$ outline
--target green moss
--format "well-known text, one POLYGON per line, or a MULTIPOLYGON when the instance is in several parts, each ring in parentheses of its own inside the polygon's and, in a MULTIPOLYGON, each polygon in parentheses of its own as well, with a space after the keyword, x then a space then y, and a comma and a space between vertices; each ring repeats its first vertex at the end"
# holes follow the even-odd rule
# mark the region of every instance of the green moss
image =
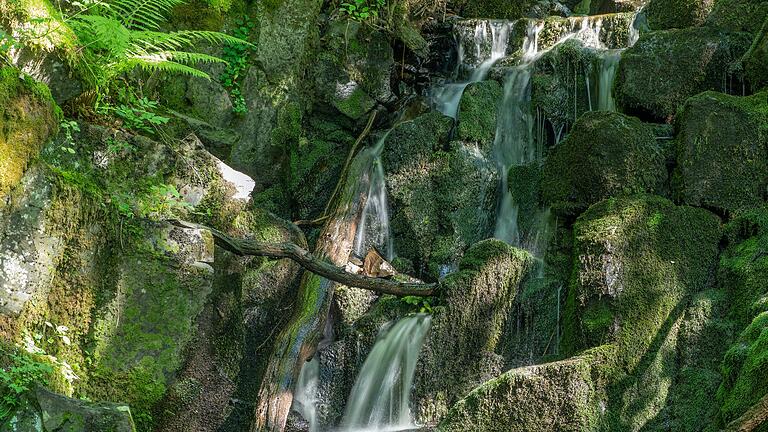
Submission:
POLYGON ((484 81, 469 85, 465 90, 461 99, 458 114, 458 139, 465 141, 478 143, 481 148, 487 149, 492 145, 496 129, 498 106, 502 100, 502 90, 497 81, 484 81))
MULTIPOLYGON (((616 361, 609 369, 608 408, 604 421, 608 430, 631 430, 647 423, 652 430, 698 409, 704 401, 685 399, 686 389, 678 389, 675 385, 680 376, 678 351, 688 343, 695 344, 696 338, 714 317, 685 309, 695 293, 708 285, 717 254, 720 237, 719 219, 707 211, 690 207, 678 207, 665 199, 653 196, 637 196, 602 201, 580 216, 574 226, 575 247, 574 269, 564 317, 564 350, 570 351, 611 342, 617 346, 616 361)), ((716 350, 701 350, 709 360, 709 368, 715 362, 716 350)), ((688 362, 691 368, 706 368, 706 364, 688 362)), ((685 359, 697 357, 686 354, 685 359)))
MULTIPOLYGON (((555 130, 559 130, 567 125, 572 125, 581 114, 591 110, 592 102, 586 97, 589 93, 586 89, 597 58, 594 50, 584 48, 583 43, 576 40, 569 40, 544 53, 536 63, 536 72, 532 79, 531 101, 542 116, 550 122, 555 130)), ((562 36, 561 32, 556 32, 550 37, 556 39, 562 36)))
POLYGON ((704 24, 714 3, 710 0, 651 0, 644 9, 646 13, 648 24, 652 30, 665 30, 675 28, 679 29, 689 27, 698 26, 704 24))
POLYGON ((480 2, 467 0, 454 1, 454 6, 458 7, 460 15, 466 18, 488 18, 512 20, 522 18, 530 5, 528 1, 512 2, 501 0, 489 0, 480 2))
POLYGON ((747 78, 753 89, 759 89, 768 86, 768 14, 759 33, 756 37, 750 49, 743 59, 744 66, 747 78))
POLYGON ((417 377, 413 400, 421 401, 421 410, 429 410, 424 421, 437 421, 447 408, 461 398, 482 379, 499 368, 500 354, 507 349, 503 336, 510 319, 509 311, 523 281, 533 267, 533 259, 528 252, 514 248, 501 241, 489 239, 474 245, 467 251, 458 271, 447 276, 441 281, 438 294, 440 306, 434 307, 432 326, 422 354, 424 367, 417 377))
POLYGON ((744 31, 752 33, 757 33, 760 29, 765 19, 768 18, 768 4, 760 0, 715 0, 713 9, 708 20, 709 24, 731 31, 744 31))
POLYGON ((768 374, 768 312, 763 312, 755 318, 741 334, 736 342, 728 351, 723 362, 723 369, 724 381, 717 394, 717 399, 720 404, 721 418, 723 422, 727 423, 739 417, 763 397, 768 391, 768 383, 765 379, 768 374))
POLYGON ((0 72, 0 198, 19 182, 30 161, 37 157, 44 144, 57 132, 60 110, 53 101, 47 86, 35 82, 15 68, 3 67, 0 72))
POLYGON ((600 416, 600 401, 604 394, 600 381, 600 369, 613 350, 609 345, 565 361, 550 363, 511 370, 477 387, 454 406, 436 429, 441 432, 464 431, 470 430, 482 432, 498 431, 501 424, 505 431, 573 431, 596 430, 600 416))
POLYGON ((677 198, 688 204, 713 208, 725 213, 733 213, 742 208, 758 205, 764 201, 768 177, 768 91, 747 97, 730 96, 713 92, 706 92, 689 99, 683 108, 676 123, 678 137, 676 141, 678 166, 675 172, 674 185, 677 198))
POLYGON ((558 213, 569 215, 577 214, 599 200, 614 196, 645 192, 659 192, 667 177, 664 158, 650 129, 637 119, 617 113, 603 112, 589 112, 580 117, 567 138, 551 152, 543 168, 542 197, 558 213))
POLYGON ((651 32, 643 34, 638 42, 622 54, 615 86, 616 101, 623 112, 668 122, 688 98, 706 90, 741 92, 741 85, 737 84, 730 90, 724 84, 723 73, 730 75, 726 81, 739 82, 740 76, 734 73, 734 65, 749 48, 752 38, 745 34, 725 32, 707 27, 692 28, 651 32), (648 88, 654 88, 653 92, 648 92, 648 88))

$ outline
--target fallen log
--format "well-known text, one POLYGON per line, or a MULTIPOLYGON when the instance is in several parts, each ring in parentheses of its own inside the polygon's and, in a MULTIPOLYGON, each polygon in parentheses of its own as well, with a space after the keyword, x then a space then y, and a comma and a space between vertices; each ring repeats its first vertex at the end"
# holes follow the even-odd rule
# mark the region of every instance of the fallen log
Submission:
MULTIPOLYGON (((296 262, 306 270, 346 286, 361 288, 383 294, 389 294, 399 296, 431 296, 434 292, 435 284, 430 284, 414 282, 399 282, 393 279, 374 277, 351 273, 324 260, 316 257, 310 252, 296 244, 288 242, 274 243, 267 243, 244 239, 237 239, 213 228, 189 222, 177 220, 173 220, 169 223, 184 228, 207 229, 214 235, 215 244, 223 249, 240 256, 260 256, 274 258, 287 258, 296 262)), ((366 265, 372 268, 374 264, 367 264, 371 260, 370 255, 366 260, 366 265)), ((379 262, 384 260, 379 257, 379 262)))

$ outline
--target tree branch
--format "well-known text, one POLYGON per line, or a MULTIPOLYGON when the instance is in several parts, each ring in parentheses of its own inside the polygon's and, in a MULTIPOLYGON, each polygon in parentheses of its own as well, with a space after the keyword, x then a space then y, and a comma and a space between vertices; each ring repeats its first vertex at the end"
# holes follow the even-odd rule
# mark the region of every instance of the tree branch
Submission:
POLYGON ((189 222, 177 220, 170 220, 169 223, 182 228, 204 229, 209 231, 213 234, 216 245, 239 256, 261 256, 275 258, 287 258, 296 262, 306 270, 333 281, 347 286, 365 289, 382 294, 390 294, 398 296, 431 296, 434 292, 435 284, 400 282, 389 279, 371 277, 350 273, 326 261, 316 258, 307 250, 291 242, 267 243, 244 239, 237 239, 213 228, 189 222))

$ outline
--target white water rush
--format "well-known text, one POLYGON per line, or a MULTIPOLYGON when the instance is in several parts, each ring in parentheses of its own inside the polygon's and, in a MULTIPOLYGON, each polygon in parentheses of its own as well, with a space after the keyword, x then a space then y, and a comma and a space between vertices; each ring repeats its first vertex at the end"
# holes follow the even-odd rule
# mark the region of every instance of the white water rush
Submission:
POLYGON ((379 333, 376 343, 364 363, 350 395, 340 430, 347 432, 383 432, 409 430, 416 427, 412 419, 409 406, 410 394, 419 354, 425 337, 431 322, 431 316, 427 314, 416 314, 402 319, 384 329, 379 333))

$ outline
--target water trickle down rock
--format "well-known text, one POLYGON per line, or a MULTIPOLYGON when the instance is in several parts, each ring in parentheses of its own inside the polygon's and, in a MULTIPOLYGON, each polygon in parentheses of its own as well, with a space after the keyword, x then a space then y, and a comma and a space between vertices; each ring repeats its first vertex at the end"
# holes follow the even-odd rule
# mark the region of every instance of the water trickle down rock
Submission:
POLYGON ((385 258, 391 261, 394 257, 394 250, 389 221, 390 221, 388 208, 385 175, 381 156, 385 143, 390 131, 388 131, 379 138, 374 146, 365 150, 366 154, 362 156, 370 161, 366 163, 368 167, 359 181, 363 184, 361 190, 367 190, 367 197, 358 224, 354 246, 354 253, 359 257, 364 258, 370 249, 377 248, 385 258))
POLYGON ((431 316, 427 314, 416 314, 405 318, 384 328, 380 333, 374 346, 363 365, 351 393, 342 423, 342 430, 350 432, 364 431, 369 432, 403 430, 415 428, 410 411, 410 394, 417 362, 423 342, 431 322, 431 316))
POLYGON ((469 70, 469 76, 463 80, 438 86, 432 89, 430 97, 435 109, 447 116, 456 119, 458 112, 458 108, 463 92, 469 84, 482 81, 486 78, 492 67, 505 56, 508 50, 509 39, 514 23, 499 21, 478 21, 475 25, 471 39, 466 30, 457 32, 458 57, 457 76, 465 70, 469 70), (472 48, 470 53, 467 52, 467 46, 472 48))

